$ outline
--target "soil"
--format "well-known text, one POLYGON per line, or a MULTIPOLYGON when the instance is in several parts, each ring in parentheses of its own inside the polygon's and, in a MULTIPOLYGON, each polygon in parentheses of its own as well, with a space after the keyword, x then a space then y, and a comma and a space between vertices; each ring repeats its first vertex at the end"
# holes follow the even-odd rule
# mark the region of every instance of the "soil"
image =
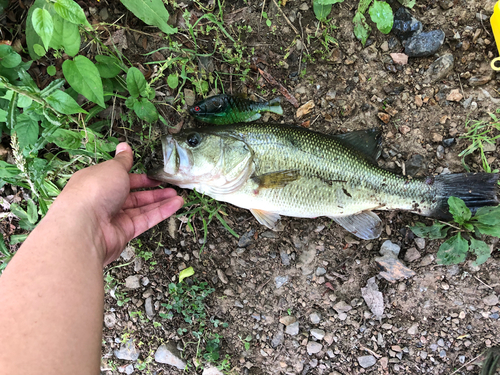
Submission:
MULTIPOLYGON (((168 283, 177 282, 180 269, 193 267, 197 281, 205 281, 215 290, 205 301, 209 318, 229 323, 227 328, 208 323, 207 331, 221 336, 220 358, 230 358, 226 371, 239 374, 477 374, 484 350, 499 344, 500 251, 497 240, 488 237, 493 256, 479 268, 471 265, 472 258, 457 266, 438 266, 435 260, 440 241, 417 241, 407 227, 424 218, 405 212, 379 212, 386 229, 378 240, 359 241, 327 218, 309 219, 283 218, 284 231, 272 232, 260 225, 247 210, 225 205, 227 224, 241 236, 250 232, 245 248, 215 219, 210 223, 204 249, 202 223, 198 216, 193 220, 194 234, 180 217, 169 219, 142 235, 104 274, 119 284, 106 292, 102 355, 102 374, 115 374, 133 370, 137 374, 180 374, 185 372, 153 360, 160 344, 173 341, 189 366, 187 373, 203 373, 195 364, 204 360, 196 356, 197 342, 190 333, 192 327, 176 314, 172 320, 160 318, 169 299, 168 283), (381 277, 375 259, 386 239, 402 247, 398 258, 417 274, 409 279, 392 283, 381 277), (385 308, 381 318, 374 317, 360 291, 373 276, 382 294, 385 308), (114 353, 130 337, 140 353, 139 361, 117 359, 114 353), (125 279, 136 275, 140 283, 127 289, 125 279), (154 314, 146 319, 145 303, 149 296, 154 314), (298 334, 287 333, 294 318, 299 324, 298 334), (314 338, 312 329, 324 330, 324 338, 314 338), (372 356, 376 361, 365 366, 366 356, 372 356), (178 328, 187 328, 187 333, 179 335, 178 328), (251 336, 249 348, 242 339, 251 336)), ((316 104, 310 113, 297 120, 294 106, 283 98, 284 117, 264 116, 264 121, 296 122, 316 131, 332 134, 377 127, 382 129, 384 146, 379 164, 387 169, 419 176, 438 174, 448 169, 452 173, 464 172, 459 154, 470 143, 461 138, 468 120, 486 120, 499 107, 498 86, 500 75, 492 72, 489 62, 498 55, 489 21, 492 2, 475 0, 418 0, 412 12, 426 31, 441 29, 446 33, 445 43, 434 56, 410 59, 406 65, 395 65, 390 53, 402 53, 405 49, 392 33, 385 35, 374 29, 365 47, 354 37, 352 21, 358 1, 348 0, 334 5, 330 21, 337 27, 329 33, 338 43, 321 44, 322 25, 318 25, 310 1, 289 0, 279 11, 274 1, 227 1, 222 7, 227 30, 247 48, 242 55, 251 68, 244 83, 217 52, 209 58, 200 58, 200 64, 215 72, 227 72, 220 78, 226 93, 246 93, 268 100, 280 94, 256 70, 263 69, 288 89, 301 105, 311 100, 316 104), (433 83, 424 83, 425 72, 438 57, 448 54, 454 56, 454 67, 448 75, 433 83), (463 97, 455 101, 446 99, 454 89, 463 97), (471 77, 480 77, 481 85, 471 85, 471 77), (273 26, 268 27, 261 11, 265 11, 273 26), (252 31, 239 32, 239 28, 250 24, 252 31)), ((108 22, 144 32, 126 31, 127 47, 122 52, 138 68, 153 75, 159 64, 145 65, 159 56, 144 54, 169 44, 154 29, 143 24, 116 1, 81 3, 93 23, 101 22, 106 8, 108 22)), ((153 136, 141 143, 141 124, 124 133, 118 120, 113 131, 134 145, 140 162, 148 168, 156 156, 149 147, 159 145, 158 135, 169 130, 159 125, 152 130, 153 136)), ((202 6, 220 8, 211 1, 181 2, 171 18, 178 21, 179 34, 171 36, 186 48, 192 47, 181 14, 187 10, 194 21, 203 14, 202 6)), ((164 105, 161 112, 171 125, 193 127, 196 123, 184 113, 164 105)), ((212 53, 214 40, 208 35, 199 35, 198 43, 203 52, 212 53)), ((487 153, 492 169, 500 167, 497 148, 487 153)), ((178 94, 165 84, 156 88, 163 97, 174 97, 178 94)), ((476 155, 466 160, 472 171, 481 171, 480 161, 476 155)), ((395 11, 399 6, 396 1, 389 1, 395 11)), ((184 89, 194 89, 189 82, 184 89)), ((104 41, 110 35, 103 31, 104 41)))

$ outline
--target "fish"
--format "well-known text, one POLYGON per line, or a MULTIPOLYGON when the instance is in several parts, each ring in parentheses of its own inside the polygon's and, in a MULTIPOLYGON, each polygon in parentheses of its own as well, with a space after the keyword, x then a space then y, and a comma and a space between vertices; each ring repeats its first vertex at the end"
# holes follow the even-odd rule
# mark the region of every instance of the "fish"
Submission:
POLYGON ((250 210, 259 223, 271 229, 277 230, 281 216, 304 218, 329 217, 345 229, 361 239, 368 240, 378 238, 382 231, 382 222, 374 210, 406 210, 420 215, 443 219, 450 219, 447 200, 451 196, 460 197, 472 211, 480 207, 498 204, 497 193, 498 174, 488 173, 461 173, 414 178, 399 175, 378 166, 375 160, 381 155, 381 134, 379 129, 371 129, 336 135, 326 135, 301 127, 282 124, 263 124, 252 123, 227 126, 218 126, 184 130, 177 134, 162 137, 163 164, 149 171, 149 177, 184 188, 193 189, 217 200, 250 210))
POLYGON ((266 102, 257 102, 241 97, 222 94, 221 95, 213 96, 201 101, 190 107, 188 111, 191 116, 200 121, 216 125, 225 125, 243 122, 250 122, 259 119, 261 116, 260 112, 268 111, 276 114, 283 115, 283 110, 281 106, 279 97, 266 102))

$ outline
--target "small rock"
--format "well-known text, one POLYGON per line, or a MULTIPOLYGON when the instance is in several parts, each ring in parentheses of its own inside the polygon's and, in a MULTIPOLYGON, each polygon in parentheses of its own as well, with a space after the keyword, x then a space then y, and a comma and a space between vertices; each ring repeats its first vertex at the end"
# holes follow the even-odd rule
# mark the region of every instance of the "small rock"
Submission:
POLYGON ((296 318, 295 316, 287 315, 288 316, 284 316, 279 319, 280 323, 285 324, 283 325, 287 326, 296 322, 296 318))
POLYGON ((423 57, 430 56, 437 52, 444 42, 445 37, 445 33, 440 30, 436 30, 428 32, 423 32, 412 37, 407 41, 405 48, 405 53, 410 57, 423 57))
POLYGON ((436 142, 437 143, 442 142, 443 138, 444 137, 440 134, 436 133, 432 133, 431 136, 431 138, 432 142, 436 142))
POLYGON ((383 52, 388 52, 389 48, 388 42, 386 41, 384 41, 381 45, 380 47, 383 52))
POLYGON ((139 358, 140 352, 139 350, 134 343, 133 339, 129 339, 126 343, 122 343, 122 344, 119 350, 115 350, 114 353, 115 357, 119 359, 135 361, 139 358))
POLYGON ((134 275, 127 277, 125 280, 125 287, 131 289, 136 289, 140 287, 140 276, 138 275, 134 275))
POLYGON ((361 288, 361 292, 362 296, 370 310, 374 314, 376 318, 381 319, 384 311, 384 306, 383 295, 379 290, 374 277, 367 280, 366 287, 361 288))
POLYGON ((312 329, 310 332, 311 336, 312 336, 318 340, 320 340, 319 341, 323 339, 325 335, 325 331, 320 329, 312 329))
POLYGON ((178 350, 176 346, 173 342, 168 342, 168 343, 161 345, 157 350, 155 354, 155 362, 162 363, 170 365, 182 370, 186 367, 186 362, 182 359, 178 350))
POLYGON ((326 274, 326 269, 321 267, 318 267, 315 272, 316 276, 321 276, 325 274, 326 274))
POLYGON ((454 138, 447 138, 449 139, 444 139, 443 141, 443 145, 446 147, 450 147, 454 144, 455 140, 454 138))
POLYGON ((403 125, 399 127, 399 132, 404 135, 405 135, 411 131, 411 128, 410 127, 406 125, 403 125))
POLYGON ((425 248, 426 242, 424 238, 422 238, 416 237, 414 240, 415 243, 420 250, 426 249, 425 248))
POLYGON ((313 100, 310 100, 303 105, 297 109, 296 116, 296 118, 300 118, 305 115, 311 112, 315 105, 313 100))
POLYGON ((321 316, 318 312, 314 312, 310 314, 309 317, 312 324, 319 324, 321 320, 321 316))
POLYGON ((222 283, 227 284, 228 282, 227 276, 225 274, 221 269, 217 269, 217 274, 222 283))
POLYGON ((315 354, 321 351, 323 345, 317 342, 313 341, 309 341, 307 344, 307 351, 309 355, 315 354))
POLYGON ((290 264, 290 258, 286 251, 285 250, 281 250, 280 253, 280 257, 283 265, 285 266, 289 266, 290 264))
POLYGON ((277 290, 278 289, 287 283, 288 283, 289 278, 288 274, 287 276, 279 276, 275 277, 275 282, 277 290))
POLYGON ((442 56, 436 60, 432 63, 424 74, 424 80, 423 82, 427 84, 432 83, 445 78, 450 74, 454 67, 454 58, 452 54, 447 54, 442 56))
POLYGON ((238 247, 243 248, 244 248, 248 246, 252 243, 253 239, 254 231, 252 228, 251 230, 242 235, 239 239, 238 243, 238 247))
POLYGON ((406 171, 407 175, 414 177, 415 176, 424 169, 424 159, 423 155, 415 154, 405 163, 406 171))
POLYGON ((337 311, 337 313, 345 313, 351 310, 352 310, 352 306, 341 300, 342 301, 337 302, 333 307, 333 309, 337 311))
POLYGON ((129 375, 133 374, 134 370, 134 366, 131 364, 130 364, 125 367, 125 374, 129 375))
POLYGON ((184 97, 186 104, 186 105, 190 106, 194 105, 195 101, 195 94, 193 90, 188 89, 184 89, 184 97))
POLYGON ((152 297, 148 297, 145 301, 145 308, 146 314, 149 319, 151 319, 154 317, 155 313, 155 311, 153 307, 152 297))
POLYGON ((407 331, 408 334, 413 335, 417 334, 418 330, 418 323, 416 323, 412 325, 407 331))
POLYGON ((386 240, 382 245, 380 251, 381 255, 387 255, 394 256, 392 255, 398 256, 401 249, 399 245, 393 243, 389 240, 386 240))
POLYGON ((107 7, 103 7, 99 12, 99 16, 102 21, 107 21, 109 18, 109 13, 107 7))
POLYGON ((224 373, 220 371, 220 370, 215 367, 208 366, 206 367, 205 367, 202 373, 202 375, 224 375, 224 373))
MULTIPOLYGON (((408 57, 406 54, 402 53, 391 53, 390 55, 394 63, 398 65, 404 65, 408 64, 408 57)), ((397 72, 396 70, 395 74, 397 72)))
POLYGON ((299 332, 299 322, 295 322, 291 324, 290 324, 286 327, 285 332, 286 333, 292 336, 294 336, 298 334, 299 332))
POLYGON ((278 331, 274 336, 272 340, 271 341, 271 345, 274 349, 275 348, 282 344, 284 340, 284 334, 282 331, 278 331))
POLYGON ((366 355, 368 356, 361 356, 357 358, 358 362, 361 367, 366 368, 370 367, 376 364, 376 362, 377 362, 375 357, 371 355, 366 355))
POLYGON ((483 145, 483 151, 486 152, 495 152, 496 150, 496 144, 492 143, 484 142, 483 145))
POLYGON ((405 41, 414 35, 420 33, 422 30, 422 26, 421 22, 411 15, 411 13, 404 7, 400 7, 394 14, 394 19, 392 31, 401 41, 405 41))
POLYGON ((129 245, 123 250, 123 251, 120 256, 126 261, 128 261, 132 259, 135 255, 135 251, 133 247, 129 245))
POLYGON ((441 145, 440 144, 437 148, 436 153, 437 158, 439 159, 443 159, 444 157, 444 147, 441 145))
POLYGON ((420 263, 420 266, 423 267, 427 266, 433 263, 434 261, 434 256, 431 254, 427 254, 427 255, 423 257, 420 263))
POLYGON ((447 96, 445 100, 458 102, 463 99, 463 95, 461 94, 460 89, 453 89, 447 96))
POLYGON ((412 262, 420 258, 421 256, 420 252, 415 248, 413 247, 407 250, 405 255, 404 260, 411 263, 412 262))
POLYGON ((390 121, 391 117, 389 114, 383 112, 379 112, 377 115, 379 118, 381 120, 386 124, 390 121))
POLYGON ((483 299, 483 303, 488 306, 493 306, 499 303, 499 298, 494 294, 492 294, 484 298, 483 299))
POLYGON ((117 321, 115 313, 111 312, 112 313, 105 314, 104 317, 104 323, 106 327, 110 329, 114 327, 117 321))

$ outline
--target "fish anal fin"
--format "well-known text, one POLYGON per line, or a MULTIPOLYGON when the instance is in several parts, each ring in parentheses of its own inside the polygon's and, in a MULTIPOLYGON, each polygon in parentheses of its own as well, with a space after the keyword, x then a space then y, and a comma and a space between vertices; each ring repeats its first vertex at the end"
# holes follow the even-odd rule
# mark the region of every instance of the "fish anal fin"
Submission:
POLYGON ((371 161, 375 163, 381 153, 381 131, 377 128, 371 129, 356 131, 343 134, 339 134, 333 135, 333 137, 348 146, 356 150, 365 156, 371 161))
POLYGON ((338 217, 332 217, 330 218, 340 225, 345 229, 361 239, 368 240, 378 238, 381 234, 383 225, 379 217, 375 213, 368 211, 348 216, 338 217))
POLYGON ((300 178, 299 170, 281 170, 283 171, 271 172, 267 173, 257 176, 252 177, 252 180, 258 184, 258 189, 275 188, 283 188, 288 184, 300 178))
POLYGON ((279 214, 275 213, 268 212, 263 210, 255 209, 250 209, 251 212, 260 224, 261 224, 272 230, 279 230, 278 221, 279 221, 281 217, 279 214))

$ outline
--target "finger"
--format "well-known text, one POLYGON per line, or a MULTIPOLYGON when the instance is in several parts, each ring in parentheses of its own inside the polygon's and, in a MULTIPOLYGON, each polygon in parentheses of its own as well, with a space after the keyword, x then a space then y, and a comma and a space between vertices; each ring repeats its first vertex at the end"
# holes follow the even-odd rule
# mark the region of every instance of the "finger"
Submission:
POLYGON ((131 173, 130 175, 129 173, 130 183, 130 189, 135 189, 144 188, 155 187, 161 184, 161 182, 148 178, 146 174, 135 174, 131 173))
POLYGON ((127 199, 122 207, 123 210, 145 206, 153 203, 162 201, 173 197, 177 195, 177 193, 174 189, 168 188, 166 189, 159 189, 147 191, 142 191, 130 193, 127 199))
POLYGON ((123 142, 118 144, 116 148, 116 152, 115 156, 113 160, 119 162, 127 172, 132 168, 133 162, 133 155, 131 147, 127 144, 127 143, 123 142))
POLYGON ((127 210, 126 212, 131 218, 134 224, 134 238, 169 217, 182 207, 183 203, 183 198, 176 196, 162 202, 158 202, 138 209, 127 210))

